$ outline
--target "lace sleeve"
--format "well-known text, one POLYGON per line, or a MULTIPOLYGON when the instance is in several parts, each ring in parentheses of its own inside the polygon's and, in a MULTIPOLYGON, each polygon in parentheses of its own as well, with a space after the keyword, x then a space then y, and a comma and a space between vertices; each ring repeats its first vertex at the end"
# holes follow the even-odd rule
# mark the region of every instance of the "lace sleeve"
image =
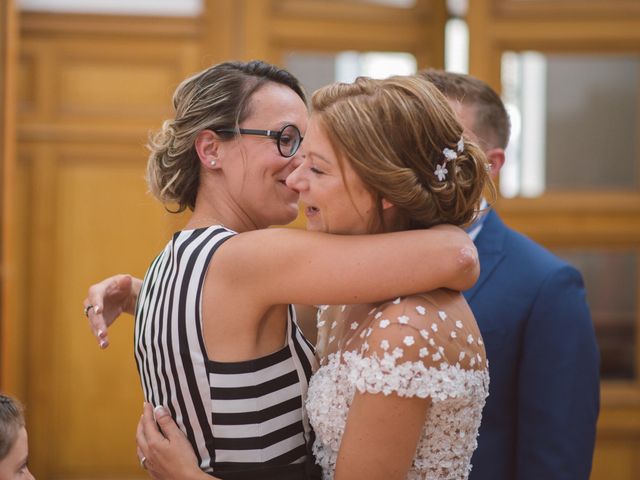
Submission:
POLYGON ((465 395, 470 388, 482 388, 482 375, 473 376, 473 372, 486 372, 487 364, 483 343, 473 316, 461 295, 444 291, 439 294, 434 293, 398 299, 380 306, 364 336, 364 340, 359 353, 350 359, 350 379, 361 393, 382 393, 386 395, 393 393, 406 397, 417 396, 421 398, 431 397, 433 401, 465 395))

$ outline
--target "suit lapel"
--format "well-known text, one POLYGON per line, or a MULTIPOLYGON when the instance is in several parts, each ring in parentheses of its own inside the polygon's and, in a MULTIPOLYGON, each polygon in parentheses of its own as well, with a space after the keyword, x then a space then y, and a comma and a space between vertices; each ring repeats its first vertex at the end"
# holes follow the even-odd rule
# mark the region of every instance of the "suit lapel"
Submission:
POLYGON ((463 293, 467 301, 471 300, 496 267, 504 257, 504 246, 507 229, 498 216, 492 209, 488 214, 481 231, 475 241, 479 256, 481 269, 479 278, 475 285, 470 289, 463 293))

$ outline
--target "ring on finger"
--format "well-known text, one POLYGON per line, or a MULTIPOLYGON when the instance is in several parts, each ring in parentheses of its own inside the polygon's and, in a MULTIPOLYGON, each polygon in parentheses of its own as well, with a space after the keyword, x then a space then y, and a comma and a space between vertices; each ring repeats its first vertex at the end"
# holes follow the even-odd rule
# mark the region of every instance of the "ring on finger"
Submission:
POLYGON ((94 305, 90 304, 89 304, 85 307, 84 308, 84 314, 87 318, 89 315, 89 311, 94 308, 94 305))

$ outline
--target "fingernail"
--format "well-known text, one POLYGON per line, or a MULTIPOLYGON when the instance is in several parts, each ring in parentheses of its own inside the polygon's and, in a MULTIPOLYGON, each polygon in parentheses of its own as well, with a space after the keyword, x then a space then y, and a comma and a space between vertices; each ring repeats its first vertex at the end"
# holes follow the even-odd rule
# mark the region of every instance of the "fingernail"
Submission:
POLYGON ((101 306, 97 305, 94 308, 94 313, 99 314, 101 311, 101 306))
POLYGON ((154 409, 154 418, 156 419, 161 418, 167 415, 168 415, 168 413, 166 409, 162 406, 156 406, 154 409))
POLYGON ((100 328, 97 332, 98 337, 102 337, 104 335, 104 331, 101 329, 100 328))
POLYGON ((107 340, 101 340, 99 345, 101 349, 105 349, 109 344, 107 340))

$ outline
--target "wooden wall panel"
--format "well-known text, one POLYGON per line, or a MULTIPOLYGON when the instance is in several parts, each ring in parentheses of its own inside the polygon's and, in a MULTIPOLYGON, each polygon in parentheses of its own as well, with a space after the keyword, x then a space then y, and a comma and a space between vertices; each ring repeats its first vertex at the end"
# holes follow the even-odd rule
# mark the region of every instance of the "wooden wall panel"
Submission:
MULTIPOLYGON (((144 176, 147 154, 144 146, 149 130, 159 128, 163 119, 171 115, 171 96, 178 83, 190 73, 198 72, 201 48, 194 35, 185 31, 183 18, 174 29, 166 19, 161 21, 173 35, 165 36, 156 28, 157 19, 138 19, 138 30, 123 36, 129 20, 109 16, 98 22, 91 16, 23 14, 18 127, 20 158, 18 189, 23 225, 15 230, 20 239, 23 277, 20 286, 24 303, 16 323, 25 326, 21 340, 24 364, 10 366, 16 375, 28 379, 24 401, 28 406, 32 469, 38 478, 143 478, 135 452, 135 429, 140 413, 142 397, 132 349, 132 318, 123 317, 110 333, 112 344, 108 350, 100 352, 82 314, 82 302, 89 284, 120 271, 142 276, 152 259, 185 218, 170 215, 146 191, 144 176)), ((192 19, 193 31, 198 31, 197 22, 192 19)))
POLYGON ((416 57, 419 68, 427 67, 442 68, 444 64, 444 29, 447 16, 444 2, 436 0, 418 0, 413 8, 400 8, 349 1, 339 2, 328 0, 283 0, 274 3, 272 17, 270 24, 271 38, 280 58, 289 51, 298 51, 337 52, 346 50, 408 52, 416 57))
MULTIPOLYGON (((58 146, 53 178, 55 187, 53 202, 57 217, 51 250, 57 267, 52 272, 50 290, 54 298, 82 298, 90 281, 120 271, 128 271, 139 276, 143 275, 153 257, 162 247, 168 237, 167 215, 158 202, 148 195, 141 174, 145 165, 143 149, 130 146, 97 145, 90 162, 86 162, 86 150, 77 146, 58 146)), ((107 351, 98 351, 88 328, 78 328, 78 321, 82 321, 77 302, 62 301, 52 304, 52 313, 58 321, 51 343, 55 377, 48 379, 57 386, 58 395, 54 396, 48 408, 54 408, 58 418, 66 419, 64 424, 56 424, 51 434, 56 438, 69 437, 79 442, 59 442, 54 455, 56 471, 75 471, 89 475, 96 470, 108 471, 116 466, 113 458, 120 459, 120 468, 133 474, 139 472, 135 451, 134 434, 142 398, 133 354, 132 335, 132 318, 127 316, 110 332, 112 345, 107 351), (91 442, 78 441, 91 438, 91 442)))
POLYGON ((16 261, 16 253, 19 248, 18 239, 15 233, 16 223, 16 191, 15 187, 16 169, 16 84, 18 49, 18 19, 15 0, 8 0, 0 3, 0 71, 0 228, 1 233, 0 248, 0 384, 2 390, 23 399, 27 382, 10 367, 21 362, 24 354, 20 343, 24 336, 24 326, 14 321, 20 306, 20 299, 16 288, 19 275, 19 265, 16 261))

